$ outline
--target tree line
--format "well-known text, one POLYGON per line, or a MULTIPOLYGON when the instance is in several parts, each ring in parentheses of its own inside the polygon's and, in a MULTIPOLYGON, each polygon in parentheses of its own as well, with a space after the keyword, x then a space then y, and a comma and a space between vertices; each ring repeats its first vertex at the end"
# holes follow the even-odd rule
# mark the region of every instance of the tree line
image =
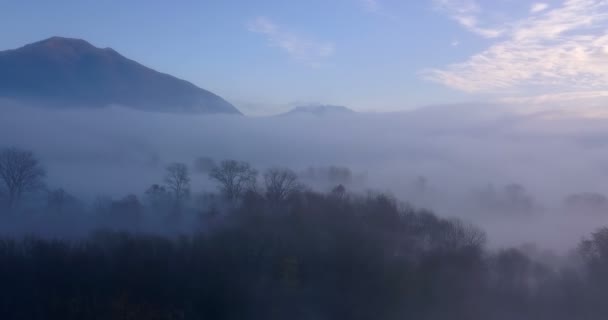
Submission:
MULTIPOLYGON (((498 320, 517 319, 605 319, 608 309, 603 297, 608 291, 608 228, 600 229, 581 242, 567 259, 546 254, 532 247, 487 249, 485 231, 462 220, 442 218, 426 210, 414 208, 387 195, 378 193, 356 194, 339 185, 327 192, 316 192, 302 185, 293 171, 285 168, 272 168, 263 172, 258 184, 258 171, 245 162, 226 160, 209 168, 208 174, 218 185, 218 192, 205 196, 205 206, 192 205, 188 167, 182 164, 168 165, 163 184, 150 186, 143 205, 135 195, 107 202, 96 208, 98 215, 111 215, 134 222, 140 216, 164 212, 169 222, 194 212, 198 213, 200 229, 171 236, 135 230, 98 230, 83 238, 71 239, 36 237, 0 238, 0 315, 5 319, 426 319, 498 320)), ((38 162, 31 166, 38 175, 15 175, 19 177, 36 177, 37 181, 12 193, 11 207, 15 208, 25 193, 39 188, 45 174, 38 162)), ((16 158, 36 159, 29 153, 16 158)), ((66 194, 54 194, 55 198, 72 197, 66 194)), ((9 167, 0 159, 2 171, 9 167)))

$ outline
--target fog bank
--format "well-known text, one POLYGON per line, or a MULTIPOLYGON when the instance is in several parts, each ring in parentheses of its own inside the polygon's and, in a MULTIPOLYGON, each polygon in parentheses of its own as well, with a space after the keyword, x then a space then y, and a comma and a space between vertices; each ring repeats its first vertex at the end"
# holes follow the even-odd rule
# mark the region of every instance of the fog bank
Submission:
POLYGON ((244 160, 261 169, 276 165, 289 167, 301 173, 303 181, 315 188, 326 190, 332 187, 331 182, 306 178, 306 170, 337 165, 350 168, 354 176, 346 187, 354 191, 377 190, 390 192, 400 199, 435 210, 439 215, 462 217, 486 228, 492 245, 512 245, 530 240, 552 248, 572 244, 607 221, 608 205, 586 203, 583 196, 576 206, 567 205, 567 197, 581 193, 608 194, 608 119, 581 117, 559 110, 522 114, 515 107, 485 105, 429 107, 410 112, 378 114, 352 114, 322 117, 307 115, 256 118, 213 115, 179 115, 144 112, 120 107, 100 109, 43 109, 6 103, 0 109, 0 146, 15 146, 34 151, 48 171, 48 183, 91 201, 100 195, 119 197, 129 193, 140 194, 153 183, 162 183, 165 165, 176 161, 188 164, 192 170, 192 192, 215 191, 215 185, 208 180, 205 173, 195 171, 194 164, 197 158, 244 160))

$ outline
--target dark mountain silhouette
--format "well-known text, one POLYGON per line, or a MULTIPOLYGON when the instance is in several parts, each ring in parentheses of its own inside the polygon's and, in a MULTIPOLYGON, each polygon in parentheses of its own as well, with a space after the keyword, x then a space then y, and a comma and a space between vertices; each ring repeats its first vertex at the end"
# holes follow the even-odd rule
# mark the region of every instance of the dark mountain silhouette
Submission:
POLYGON ((348 108, 343 106, 329 105, 308 105, 304 106, 298 106, 289 111, 285 113, 281 114, 281 116, 300 115, 311 115, 318 116, 335 115, 339 115, 354 114, 355 112, 348 108))
POLYGON ((166 74, 155 71, 127 58, 110 48, 98 48, 83 40, 58 37, 54 37, 13 50, 0 51, 0 97, 50 106, 74 106, 101 107, 114 104, 152 111, 175 112, 218 113, 241 114, 234 106, 220 97, 191 83, 166 74))

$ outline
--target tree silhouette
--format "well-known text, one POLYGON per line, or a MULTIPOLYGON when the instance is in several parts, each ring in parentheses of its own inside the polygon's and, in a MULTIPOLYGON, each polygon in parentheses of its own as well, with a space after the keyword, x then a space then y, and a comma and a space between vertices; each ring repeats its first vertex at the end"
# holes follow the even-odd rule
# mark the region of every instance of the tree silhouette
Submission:
POLYGON ((235 200, 241 197, 246 190, 254 190, 258 172, 245 162, 240 162, 233 160, 224 160, 217 166, 212 169, 209 174, 209 177, 219 183, 222 194, 229 200, 235 200))
POLYGON ((6 189, 8 207, 13 208, 25 193, 33 191, 42 187, 44 178, 46 173, 33 153, 29 151, 22 150, 15 148, 8 148, 0 151, 0 177, 6 189))
POLYGON ((264 172, 264 180, 266 191, 266 195, 268 199, 274 202, 282 201, 301 188, 301 186, 298 182, 296 173, 289 169, 285 168, 271 168, 264 172))
POLYGON ((190 179, 187 166, 182 163, 172 163, 166 167, 166 175, 164 181, 168 189, 171 193, 177 206, 181 205, 182 201, 189 195, 190 189, 190 179))

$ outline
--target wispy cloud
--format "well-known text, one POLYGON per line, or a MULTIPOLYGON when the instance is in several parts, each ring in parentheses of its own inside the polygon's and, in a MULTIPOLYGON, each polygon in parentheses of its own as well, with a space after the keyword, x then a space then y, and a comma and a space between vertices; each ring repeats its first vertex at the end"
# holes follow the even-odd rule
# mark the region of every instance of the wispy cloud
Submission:
POLYGON ((546 10, 549 6, 547 3, 534 3, 530 8, 530 12, 533 13, 538 13, 546 10))
POLYGON ((333 55, 335 50, 333 43, 316 41, 288 31, 283 27, 278 25, 266 17, 258 17, 248 24, 248 30, 252 32, 265 35, 271 46, 276 47, 282 50, 295 60, 306 64, 310 66, 316 67, 320 66, 322 61, 333 55))
POLYGON ((600 97, 604 97, 608 98, 608 90, 597 90, 595 91, 586 91, 554 93, 537 95, 529 96, 521 96, 505 97, 498 99, 498 102, 507 103, 522 104, 526 105, 535 104, 547 104, 559 102, 564 102, 577 101, 589 99, 594 99, 600 97))
POLYGON ((449 16, 455 21, 468 30, 481 36, 487 38, 496 38, 502 35, 505 31, 502 27, 493 27, 483 26, 480 22, 479 18, 482 13, 481 7, 473 0, 433 0, 436 8, 441 11, 445 12, 449 16))
POLYGON ((510 22, 511 27, 502 40, 495 43, 485 50, 474 55, 464 62, 453 64, 441 69, 429 70, 423 73, 427 78, 453 88, 469 92, 523 92, 532 89, 546 92, 567 90, 585 91, 589 93, 598 92, 608 87, 608 4, 606 0, 567 0, 560 6, 548 10, 544 9, 524 18, 510 22))

